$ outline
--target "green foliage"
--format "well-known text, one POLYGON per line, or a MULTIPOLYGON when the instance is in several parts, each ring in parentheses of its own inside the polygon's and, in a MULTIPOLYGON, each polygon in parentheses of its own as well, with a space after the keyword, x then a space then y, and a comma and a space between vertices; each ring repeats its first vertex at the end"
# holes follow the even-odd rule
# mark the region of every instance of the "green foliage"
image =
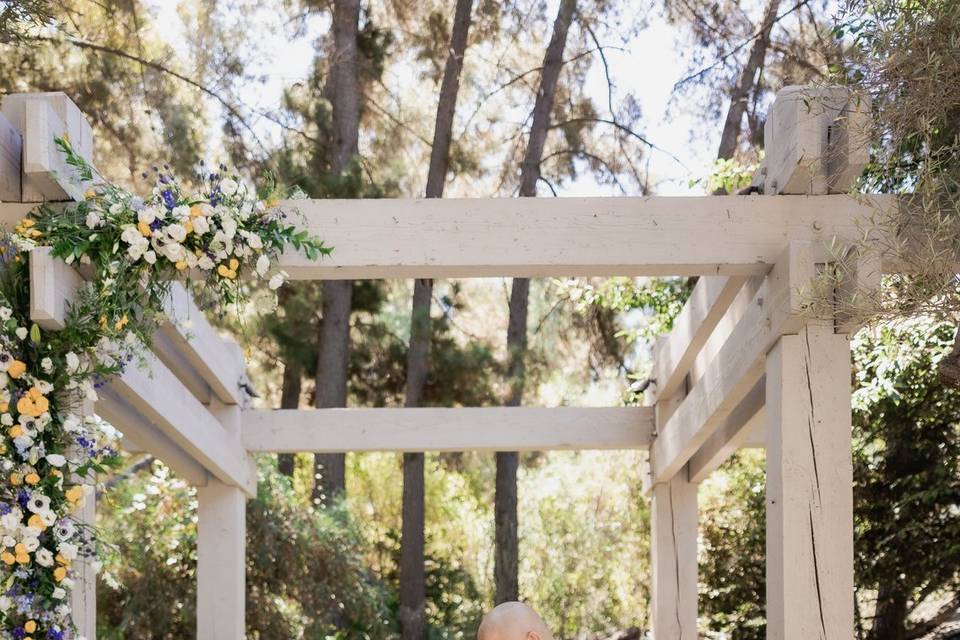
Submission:
MULTIPOLYGON (((247 504, 247 637, 265 640, 288 640, 294 638, 385 638, 389 625, 383 589, 364 564, 360 539, 348 515, 340 509, 315 510, 305 505, 303 498, 292 490, 288 479, 278 474, 271 460, 261 458, 258 497, 247 504)), ((132 637, 150 639, 193 637, 195 628, 196 492, 158 463, 154 463, 150 473, 132 476, 112 487, 100 516, 103 530, 117 552, 106 559, 98 608, 98 635, 108 640, 132 637)))
MULTIPOLYGON (((940 385, 936 364, 951 348, 955 326, 924 318, 860 331, 854 342, 854 471, 856 584, 861 637, 880 638, 895 637, 909 627, 907 616, 929 597, 960 589, 960 465, 960 391, 940 385)), ((762 458, 742 455, 723 466, 721 475, 706 486, 701 503, 702 514, 701 601, 708 630, 744 639, 763 638, 765 508, 762 458)))
POLYGON ((723 637, 732 640, 763 640, 765 635, 765 471, 763 455, 743 450, 731 458, 701 487, 699 501, 701 529, 700 536, 700 609, 707 630, 715 637, 723 637))
POLYGON ((48 24, 53 18, 53 4, 48 0, 18 0, 3 2, 0 8, 0 42, 7 42, 20 40, 26 37, 27 33, 33 28, 48 24))
POLYGON ((937 363, 952 348, 955 326, 945 323, 920 319, 861 332, 853 347, 857 366, 854 399, 854 459, 857 585, 861 595, 876 594, 877 625, 905 625, 905 615, 926 598, 943 590, 956 592, 960 587, 960 442, 960 390, 942 386, 937 373, 937 363), (903 604, 903 612, 884 619, 903 604))
MULTIPOLYGON (((750 185, 752 177, 758 166, 757 164, 746 165, 734 159, 719 158, 715 162, 711 172, 706 181, 704 188, 709 193, 715 193, 718 189, 727 194, 733 194, 750 185)), ((699 181, 691 181, 691 187, 699 181)))

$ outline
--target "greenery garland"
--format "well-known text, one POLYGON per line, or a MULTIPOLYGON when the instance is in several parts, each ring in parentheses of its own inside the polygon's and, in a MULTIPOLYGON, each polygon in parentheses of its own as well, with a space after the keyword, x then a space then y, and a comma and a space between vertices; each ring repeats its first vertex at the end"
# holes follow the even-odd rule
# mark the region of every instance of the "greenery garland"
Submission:
POLYGON ((285 273, 273 272, 277 256, 290 245, 313 260, 330 253, 329 247, 288 221, 289 214, 279 207, 275 191, 259 195, 223 167, 198 166, 198 189, 190 190, 165 168, 154 168, 152 193, 144 200, 102 179, 63 137, 55 141, 75 173, 74 179, 59 181, 77 201, 61 209, 43 205, 19 222, 13 233, 0 241, 0 493, 0 638, 6 640, 79 639, 69 605, 74 563, 78 560, 96 563, 98 542, 95 530, 79 522, 73 513, 83 504, 96 475, 118 465, 115 430, 81 408, 97 398, 97 388, 129 366, 149 346, 154 331, 165 320, 164 311, 171 283, 180 279, 220 309, 246 300, 242 278, 246 273, 266 281, 273 291, 283 284, 285 273), (48 246, 54 256, 81 268, 88 277, 68 311, 63 331, 44 331, 29 319, 29 273, 25 253, 48 246))

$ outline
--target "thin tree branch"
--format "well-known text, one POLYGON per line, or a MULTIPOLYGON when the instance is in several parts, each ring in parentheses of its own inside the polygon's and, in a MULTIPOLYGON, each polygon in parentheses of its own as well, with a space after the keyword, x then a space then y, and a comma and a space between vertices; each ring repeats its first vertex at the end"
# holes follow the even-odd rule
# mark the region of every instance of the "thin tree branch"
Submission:
POLYGON ((158 62, 144 59, 138 56, 116 48, 91 42, 70 36, 58 37, 31 35, 28 39, 57 44, 69 44, 78 48, 96 51, 133 61, 175 78, 197 89, 219 102, 232 116, 236 118, 249 133, 262 151, 266 152, 267 148, 243 115, 237 108, 215 91, 201 83, 158 62))

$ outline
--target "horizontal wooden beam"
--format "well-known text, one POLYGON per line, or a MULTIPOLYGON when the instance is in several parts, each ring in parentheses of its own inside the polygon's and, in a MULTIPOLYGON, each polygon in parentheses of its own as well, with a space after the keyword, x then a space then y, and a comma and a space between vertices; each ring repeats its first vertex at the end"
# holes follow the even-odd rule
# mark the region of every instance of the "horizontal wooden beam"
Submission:
POLYGON ((704 480, 739 448, 749 447, 764 448, 764 444, 761 440, 765 434, 763 423, 766 414, 764 409, 765 389, 765 381, 762 377, 731 412, 716 431, 709 437, 689 461, 687 468, 689 482, 700 482, 704 480))
POLYGON ((685 465, 722 424, 762 376, 766 353, 781 335, 795 332, 804 324, 801 317, 802 297, 801 286, 806 286, 815 275, 816 259, 821 252, 815 251, 810 243, 792 242, 754 297, 754 302, 737 324, 714 359, 707 364, 701 377, 659 433, 651 448, 651 479, 653 484, 664 482, 683 469, 685 465))
POLYGON ((746 280, 747 276, 704 276, 699 279, 680 313, 675 320, 671 332, 657 341, 654 360, 658 397, 671 397, 683 382, 697 355, 727 310, 746 280))
POLYGON ((520 451, 570 449, 643 449, 649 446, 653 430, 653 410, 647 407, 605 408, 571 408, 490 407, 486 408, 369 408, 294 410, 249 410, 243 412, 242 429, 244 446, 250 451, 295 452, 399 451, 520 451))
POLYGON ((335 248, 331 256, 314 263, 291 251, 280 262, 293 279, 528 276, 532 277, 569 276, 764 275, 791 239, 829 244, 833 238, 859 238, 856 222, 876 215, 872 206, 893 207, 897 200, 883 196, 861 201, 845 195, 812 197, 801 196, 626 197, 379 200, 308 200, 288 202, 288 206, 299 210, 301 222, 335 248))
MULTIPOLYGON (((112 379, 107 386, 197 462, 222 482, 240 487, 251 496, 256 494, 256 471, 252 460, 203 404, 195 398, 171 371, 158 359, 151 354, 145 354, 150 371, 145 371, 134 365, 129 366, 123 374, 112 379)), ((137 441, 143 444, 142 437, 137 441)))
MULTIPOLYGON (((245 375, 245 364, 241 348, 235 343, 220 336, 210 324, 201 310, 197 307, 188 291, 182 284, 176 282, 171 285, 170 296, 167 301, 166 314, 170 320, 159 327, 163 338, 153 345, 159 357, 172 368, 185 365, 193 371, 180 377, 197 376, 220 401, 226 404, 243 404, 246 399, 239 386, 245 375)), ((203 394, 203 387, 191 391, 203 394)), ((207 397, 197 396, 204 402, 208 401, 207 397)))
POLYGON ((121 444, 127 443, 128 439, 134 443, 134 448, 123 447, 129 451, 135 452, 141 449, 159 459, 189 484, 200 487, 207 483, 207 471, 196 461, 154 424, 111 389, 104 388, 99 391, 99 398, 95 406, 95 413, 122 432, 124 436, 121 444))

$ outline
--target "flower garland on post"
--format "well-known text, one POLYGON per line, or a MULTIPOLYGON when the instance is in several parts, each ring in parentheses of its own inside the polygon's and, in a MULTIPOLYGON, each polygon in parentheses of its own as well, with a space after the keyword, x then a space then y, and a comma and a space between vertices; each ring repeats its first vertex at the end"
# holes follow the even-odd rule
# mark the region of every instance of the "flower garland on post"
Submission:
POLYGON ((93 478, 119 464, 115 431, 82 407, 97 399, 97 388, 122 371, 150 345, 153 332, 165 319, 164 308, 171 282, 181 279, 221 307, 246 300, 241 276, 251 272, 275 290, 284 282, 284 272, 269 275, 278 255, 289 245, 314 260, 331 252, 321 241, 288 222, 288 215, 269 193, 262 199, 222 165, 212 171, 201 165, 198 190, 190 191, 168 171, 156 169, 152 194, 144 200, 102 179, 71 147, 67 139, 55 140, 78 179, 69 188, 77 201, 60 210, 43 205, 19 222, 12 235, 0 241, 0 638, 15 640, 70 640, 78 637, 69 605, 73 563, 79 559, 96 563, 98 542, 95 531, 71 515, 84 501, 93 478), (29 272, 24 253, 47 246, 54 256, 79 267, 88 278, 68 310, 63 330, 44 331, 29 319, 29 272))

